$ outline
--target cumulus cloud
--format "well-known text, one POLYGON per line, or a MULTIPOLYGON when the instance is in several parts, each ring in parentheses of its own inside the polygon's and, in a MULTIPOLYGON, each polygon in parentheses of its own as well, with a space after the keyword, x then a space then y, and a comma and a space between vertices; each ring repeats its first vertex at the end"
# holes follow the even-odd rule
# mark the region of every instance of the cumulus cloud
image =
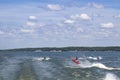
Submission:
POLYGON ((62 8, 60 5, 56 4, 48 4, 47 7, 51 10, 61 10, 62 8))
POLYGON ((27 26, 34 27, 37 25, 37 17, 35 16, 30 16, 29 15, 28 20, 26 23, 27 26))
POLYGON ((89 15, 88 17, 88 14, 82 13, 81 15, 80 13, 80 18, 84 20, 90 20, 91 19, 89 15))
POLYGON ((107 22, 109 23, 103 23, 102 22, 101 27, 106 28, 113 28, 114 26, 115 25, 111 22, 107 22))
POLYGON ((68 19, 69 20, 65 20, 64 23, 71 24, 72 24, 76 21, 72 20, 68 19))
POLYGON ((31 33, 35 31, 32 29, 21 29, 20 31, 24 33, 31 33))
POLYGON ((37 19, 37 17, 35 16, 30 16, 29 15, 28 20, 26 23, 27 26, 34 28, 38 27, 42 27, 46 25, 46 24, 38 22, 37 19))
POLYGON ((34 27, 36 26, 36 23, 34 22, 28 21, 26 24, 27 26, 34 27))
POLYGON ((35 16, 29 16, 29 20, 36 20, 38 18, 35 16))
POLYGON ((80 14, 78 14, 72 15, 69 17, 72 19, 79 19, 79 18, 83 20, 90 20, 91 18, 88 14, 84 13, 80 14))

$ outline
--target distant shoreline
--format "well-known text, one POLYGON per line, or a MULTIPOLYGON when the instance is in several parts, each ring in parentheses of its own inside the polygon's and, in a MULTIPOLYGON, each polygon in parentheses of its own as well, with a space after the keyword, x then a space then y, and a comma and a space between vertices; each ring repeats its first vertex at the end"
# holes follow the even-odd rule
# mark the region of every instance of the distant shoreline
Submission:
POLYGON ((69 51, 120 51, 120 47, 118 46, 115 47, 114 45, 113 47, 111 46, 109 47, 50 47, 36 48, 22 48, 10 49, 0 50, 1 51, 34 51, 38 52, 47 51, 56 52, 69 51))

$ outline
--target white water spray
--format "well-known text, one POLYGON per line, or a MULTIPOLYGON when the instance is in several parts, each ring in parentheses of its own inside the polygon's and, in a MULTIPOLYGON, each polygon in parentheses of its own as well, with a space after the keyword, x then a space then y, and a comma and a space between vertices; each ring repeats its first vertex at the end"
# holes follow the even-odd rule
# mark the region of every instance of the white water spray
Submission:
POLYGON ((120 68, 117 68, 109 67, 99 62, 94 62, 96 63, 92 62, 94 63, 89 62, 91 61, 85 60, 84 61, 80 61, 80 64, 76 64, 74 63, 71 65, 66 67, 75 68, 90 68, 94 67, 107 70, 120 70, 120 68))
POLYGON ((41 61, 46 60, 47 61, 51 59, 50 57, 44 57, 46 58, 42 57, 36 57, 32 59, 34 60, 41 61))
POLYGON ((104 79, 105 80, 120 80, 116 75, 111 73, 107 73, 104 79))

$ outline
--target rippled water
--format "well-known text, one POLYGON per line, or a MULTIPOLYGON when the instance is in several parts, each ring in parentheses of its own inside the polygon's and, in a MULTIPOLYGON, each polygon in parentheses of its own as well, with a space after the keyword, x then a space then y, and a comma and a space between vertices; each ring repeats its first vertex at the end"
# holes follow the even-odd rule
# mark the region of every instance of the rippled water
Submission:
POLYGON ((100 51, 96 52, 89 51, 79 52, 34 52, 24 51, 26 52, 18 51, 1 51, 0 54, 0 80, 120 80, 120 52, 104 52, 100 51), (72 62, 71 58, 75 57, 76 56, 77 56, 80 62, 78 65, 73 62, 72 62), (44 58, 45 57, 47 58, 44 58))

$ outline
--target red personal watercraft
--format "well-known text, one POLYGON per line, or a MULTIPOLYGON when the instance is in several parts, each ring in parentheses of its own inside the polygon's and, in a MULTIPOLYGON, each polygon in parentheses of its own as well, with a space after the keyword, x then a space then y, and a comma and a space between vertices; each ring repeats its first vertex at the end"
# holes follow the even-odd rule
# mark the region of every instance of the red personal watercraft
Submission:
POLYGON ((79 60, 75 59, 77 58, 72 58, 72 61, 76 64, 80 64, 79 60))

